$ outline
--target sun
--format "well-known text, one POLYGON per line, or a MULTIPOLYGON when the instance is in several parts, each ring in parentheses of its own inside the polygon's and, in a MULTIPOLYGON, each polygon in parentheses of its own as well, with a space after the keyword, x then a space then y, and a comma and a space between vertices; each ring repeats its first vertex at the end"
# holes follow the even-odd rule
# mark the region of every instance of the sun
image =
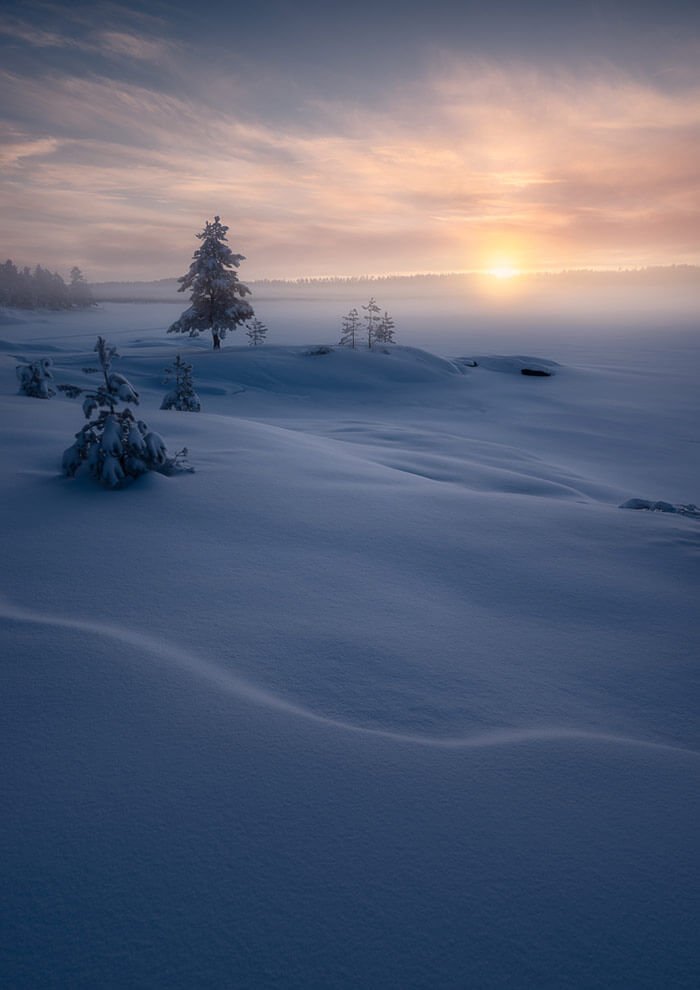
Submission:
POLYGON ((520 274, 520 270, 513 266, 509 265, 500 265, 495 267, 494 267, 487 270, 487 274, 499 279, 509 279, 517 276, 520 274))

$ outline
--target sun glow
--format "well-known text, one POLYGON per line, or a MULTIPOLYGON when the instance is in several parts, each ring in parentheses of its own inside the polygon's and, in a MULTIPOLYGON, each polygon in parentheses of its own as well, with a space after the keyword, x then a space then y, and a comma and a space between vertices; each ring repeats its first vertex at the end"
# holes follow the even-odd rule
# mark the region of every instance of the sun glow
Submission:
POLYGON ((499 279, 509 279, 517 276, 520 274, 520 270, 510 265, 500 265, 487 270, 487 274, 499 279))

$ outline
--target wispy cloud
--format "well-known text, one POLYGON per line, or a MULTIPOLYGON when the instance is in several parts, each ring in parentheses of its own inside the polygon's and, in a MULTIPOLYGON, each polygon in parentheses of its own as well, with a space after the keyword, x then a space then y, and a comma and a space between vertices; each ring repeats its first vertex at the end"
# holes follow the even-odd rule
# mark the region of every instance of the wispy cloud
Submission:
MULTIPOLYGON (((94 29, 94 19, 87 21, 81 17, 79 11, 73 11, 73 17, 62 12, 60 29, 50 30, 39 27, 35 21, 9 15, 0 21, 0 36, 33 48, 44 49, 65 49, 109 57, 117 57, 141 61, 158 62, 182 51, 182 43, 165 37, 148 37, 139 31, 141 18, 138 13, 121 8, 113 8, 119 15, 120 28, 94 29), (82 32, 75 32, 75 23, 87 25, 82 32)), ((155 24, 159 22, 154 18, 148 18, 155 24)), ((110 4, 105 9, 112 9, 110 4)))
POLYGON ((232 226, 238 247, 255 260, 256 275, 486 267, 496 255, 528 267, 700 260, 689 231, 700 219, 700 185, 696 165, 700 151, 700 85, 691 79, 667 88, 661 80, 636 78, 609 65, 589 64, 566 70, 441 56, 439 67, 406 86, 387 87, 372 104, 307 97, 296 114, 280 125, 256 97, 255 78, 246 85, 177 58, 177 43, 110 28, 90 37, 90 45, 149 66, 174 55, 167 80, 138 83, 124 76, 52 72, 34 76, 6 71, 0 79, 16 117, 4 151, 10 168, 0 186, 0 205, 23 256, 56 264, 45 252, 53 242, 55 258, 89 245, 92 257, 70 255, 95 275, 167 275, 181 269, 203 219, 219 212, 232 226))
POLYGON ((147 38, 137 34, 123 31, 104 31, 96 36, 96 47, 103 51, 138 60, 151 61, 157 62, 179 50, 180 46, 174 42, 161 39, 147 38))
POLYGON ((18 18, 9 17, 0 22, 0 35, 13 40, 38 48, 66 48, 83 49, 91 47, 80 40, 63 33, 44 30, 32 23, 18 18))

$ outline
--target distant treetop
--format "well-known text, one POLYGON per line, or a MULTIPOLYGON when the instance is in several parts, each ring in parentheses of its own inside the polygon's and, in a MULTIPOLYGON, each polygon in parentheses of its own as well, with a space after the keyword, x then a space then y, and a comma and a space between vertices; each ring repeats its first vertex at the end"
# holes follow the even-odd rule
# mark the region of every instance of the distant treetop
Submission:
POLYGON ((94 304, 90 289, 78 267, 72 268, 70 285, 67 285, 59 274, 37 265, 32 270, 27 266, 20 269, 9 259, 0 265, 0 305, 14 308, 29 309, 43 308, 56 310, 88 307, 94 304))

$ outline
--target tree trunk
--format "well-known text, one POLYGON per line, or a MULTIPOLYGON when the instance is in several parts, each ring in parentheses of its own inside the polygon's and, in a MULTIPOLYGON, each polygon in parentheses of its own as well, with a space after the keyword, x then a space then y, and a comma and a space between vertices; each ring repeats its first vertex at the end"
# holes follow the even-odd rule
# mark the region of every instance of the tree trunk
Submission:
POLYGON ((215 331, 213 334, 213 349, 220 349, 221 345, 221 340, 218 334, 215 331))

